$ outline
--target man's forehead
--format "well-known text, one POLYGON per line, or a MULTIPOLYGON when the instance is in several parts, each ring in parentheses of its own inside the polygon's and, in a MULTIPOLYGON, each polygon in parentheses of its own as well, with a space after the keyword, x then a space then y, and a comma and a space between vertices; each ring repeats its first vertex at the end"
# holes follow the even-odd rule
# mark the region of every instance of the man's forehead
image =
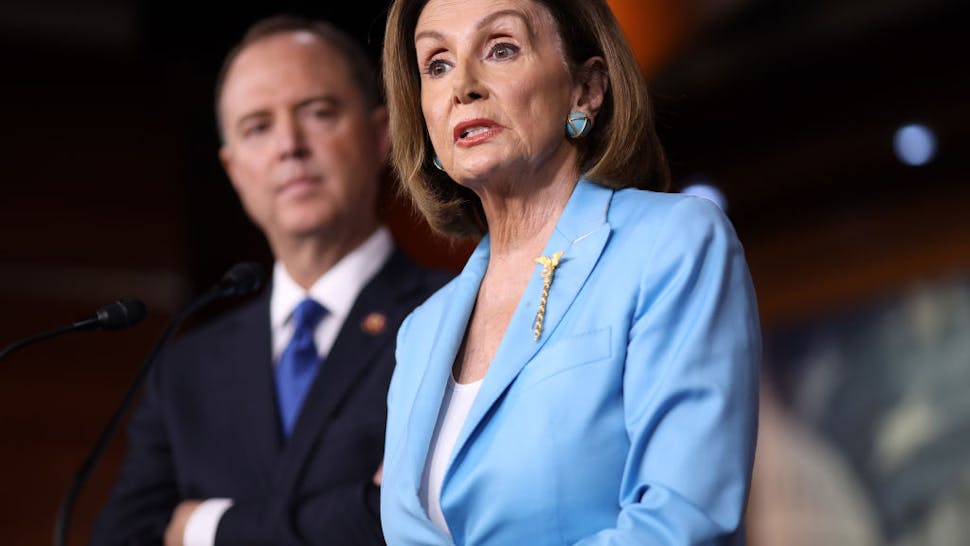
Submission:
POLYGON ((317 41, 321 41, 320 37, 311 32, 307 31, 296 31, 294 32, 288 33, 288 37, 296 43, 303 44, 311 44, 317 41))
POLYGON ((248 108, 254 103, 270 100, 284 100, 301 101, 311 95, 339 96, 353 91, 347 62, 337 49, 310 32, 291 32, 265 38, 249 45, 241 52, 228 70, 223 90, 222 102, 224 110, 236 110, 241 107, 248 108))
POLYGON ((227 72, 227 80, 231 80, 236 75, 254 70, 282 70, 290 68, 321 74, 333 73, 336 78, 345 76, 348 61, 338 48, 321 37, 306 31, 296 31, 276 34, 265 37, 251 43, 241 50, 227 72))

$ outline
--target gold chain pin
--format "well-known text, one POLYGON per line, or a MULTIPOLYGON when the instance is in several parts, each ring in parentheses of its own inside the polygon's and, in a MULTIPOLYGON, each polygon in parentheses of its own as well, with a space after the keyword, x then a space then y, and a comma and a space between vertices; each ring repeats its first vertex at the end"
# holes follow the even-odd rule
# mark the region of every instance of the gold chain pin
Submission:
POLYGON ((541 275, 543 282, 543 286, 542 293, 534 325, 534 340, 537 341, 542 333, 543 322, 549 291, 555 270, 564 252, 560 251, 552 255, 552 257, 540 256, 534 260, 542 266, 541 275))

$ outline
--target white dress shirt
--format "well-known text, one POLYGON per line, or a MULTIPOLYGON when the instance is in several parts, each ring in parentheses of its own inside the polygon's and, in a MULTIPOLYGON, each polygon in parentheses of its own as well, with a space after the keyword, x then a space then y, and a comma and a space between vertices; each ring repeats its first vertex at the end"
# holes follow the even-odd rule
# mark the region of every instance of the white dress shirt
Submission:
MULTIPOLYGON (((323 306, 328 312, 316 327, 314 334, 315 343, 321 358, 327 355, 361 291, 387 261, 393 249, 393 241, 387 227, 380 227, 363 243, 344 257, 306 290, 294 281, 283 263, 278 261, 274 264, 272 289, 270 300, 270 318, 273 367, 277 365, 281 354, 292 337, 295 325, 291 319, 296 306, 306 298, 312 298, 323 306)), ((218 525, 221 518, 232 505, 232 499, 214 498, 205 500, 189 517, 183 535, 184 546, 213 546, 218 525)))

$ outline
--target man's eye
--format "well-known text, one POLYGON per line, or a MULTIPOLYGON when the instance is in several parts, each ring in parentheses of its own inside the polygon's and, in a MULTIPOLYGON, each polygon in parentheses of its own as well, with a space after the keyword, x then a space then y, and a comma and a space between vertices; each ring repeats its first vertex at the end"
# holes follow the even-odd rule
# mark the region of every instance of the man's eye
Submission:
POLYGON ((257 136, 266 132, 269 130, 269 123, 259 123, 257 124, 251 125, 245 128, 243 132, 243 136, 246 137, 257 136))
POLYGON ((519 48, 511 44, 505 43, 501 43, 494 45, 490 52, 490 56, 498 60, 507 60, 514 56, 519 50, 519 48))

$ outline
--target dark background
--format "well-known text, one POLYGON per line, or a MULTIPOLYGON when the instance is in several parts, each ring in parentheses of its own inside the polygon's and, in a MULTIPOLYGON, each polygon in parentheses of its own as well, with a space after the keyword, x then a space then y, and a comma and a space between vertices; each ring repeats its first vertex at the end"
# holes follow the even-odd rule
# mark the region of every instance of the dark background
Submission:
MULTIPOLYGON (((267 246, 243 214, 218 163, 211 90, 223 55, 254 19, 283 11, 330 19, 359 37, 377 59, 382 40, 385 1, 237 3, 218 5, 181 1, 96 1, 36 0, 4 3, 0 8, 0 118, 3 122, 0 213, 0 344, 76 319, 121 296, 140 297, 151 309, 146 323, 130 331, 71 335, 24 351, 0 363, 0 543, 18 545, 49 543, 56 507, 73 474, 152 343, 174 310, 219 277, 227 265, 245 259, 268 260, 267 246)), ((970 275, 970 220, 967 215, 970 72, 966 58, 967 3, 955 0, 623 1, 613 1, 654 90, 659 130, 670 157, 676 189, 699 177, 714 181, 728 197, 728 211, 746 248, 767 332, 838 311, 851 310, 916 283, 970 275), (924 167, 906 167, 892 155, 893 131, 914 121, 933 129, 940 145, 935 160, 924 167)), ((458 267, 469 245, 428 244, 428 232, 400 201, 388 198, 387 213, 396 236, 421 262, 442 267, 458 267)), ((74 522, 74 543, 83 543, 123 453, 123 438, 113 443, 80 503, 74 522)))

